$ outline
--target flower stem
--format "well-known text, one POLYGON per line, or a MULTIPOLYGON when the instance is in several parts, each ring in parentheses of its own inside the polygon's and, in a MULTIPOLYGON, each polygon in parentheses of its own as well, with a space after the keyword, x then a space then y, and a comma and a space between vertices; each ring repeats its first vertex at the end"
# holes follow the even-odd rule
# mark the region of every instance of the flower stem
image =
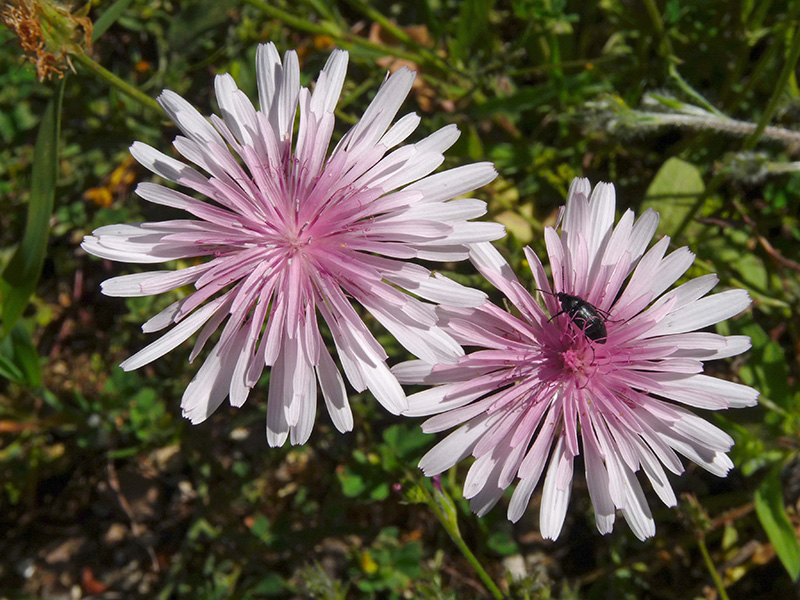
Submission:
POLYGON ((721 600, 730 600, 725 588, 724 584, 713 562, 706 545, 704 536, 702 534, 697 537, 697 542, 707 568, 712 578, 719 593, 721 600))
MULTIPOLYGON (((667 126, 699 130, 705 130, 742 137, 752 135, 756 130, 757 124, 725 117, 719 118, 712 116, 699 116, 682 113, 675 114, 634 110, 630 112, 632 127, 660 127, 667 126), (633 119, 640 119, 634 122, 633 119)), ((761 131, 762 136, 772 141, 777 141, 791 147, 796 147, 800 141, 800 133, 795 131, 775 126, 767 126, 761 131)))
POLYGON ((504 596, 487 572, 470 549, 461 535, 458 525, 456 508, 451 498, 440 486, 435 486, 432 494, 419 475, 415 473, 411 475, 424 501, 431 509, 451 539, 468 562, 473 568, 483 584, 495 600, 503 600, 504 596))
POLYGON ((70 58, 90 72, 98 78, 147 108, 156 112, 162 115, 163 112, 160 106, 155 100, 138 89, 115 75, 84 53, 75 53, 70 58))
POLYGON ((752 150, 755 146, 777 109, 786 87, 800 57, 800 24, 796 25, 789 52, 778 80, 775 85, 773 93, 765 110, 758 122, 756 129, 745 141, 743 145, 743 150, 752 150))

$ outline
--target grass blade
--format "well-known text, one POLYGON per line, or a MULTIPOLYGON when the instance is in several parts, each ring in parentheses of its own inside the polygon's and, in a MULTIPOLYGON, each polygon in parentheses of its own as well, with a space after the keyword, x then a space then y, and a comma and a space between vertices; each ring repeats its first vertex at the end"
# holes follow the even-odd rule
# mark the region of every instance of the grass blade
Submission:
POLYGON ((59 136, 61 107, 65 80, 62 80, 54 96, 49 102, 39 127, 34 153, 31 181, 31 191, 24 235, 20 244, 0 277, 0 296, 2 300, 2 326, 0 337, 4 337, 14 329, 14 325, 25 309, 38 281, 46 253, 49 233, 49 224, 52 212, 58 168, 57 149, 59 136))
POLYGON ((41 369, 40 358, 26 327, 20 322, 15 326, 10 335, 0 342, 0 377, 4 377, 20 384, 35 388, 41 386, 41 369))
POLYGON ((757 515, 765 531, 777 554, 793 581, 797 581, 800 574, 800 546, 795 532, 785 510, 779 473, 779 469, 775 468, 770 472, 756 491, 755 496, 755 507, 757 515))
POLYGON ((105 11, 93 24, 92 43, 96 42, 118 19, 129 5, 131 4, 132 0, 117 0, 114 4, 105 11))

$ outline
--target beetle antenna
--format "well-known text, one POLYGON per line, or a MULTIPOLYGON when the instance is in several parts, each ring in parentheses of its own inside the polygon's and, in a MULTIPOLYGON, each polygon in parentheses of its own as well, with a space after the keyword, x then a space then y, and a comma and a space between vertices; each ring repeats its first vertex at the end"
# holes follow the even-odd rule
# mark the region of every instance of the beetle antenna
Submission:
POLYGON ((557 297, 557 293, 552 292, 548 291, 538 288, 532 288, 531 291, 535 292, 539 292, 545 294, 551 295, 552 296, 557 297))
MULTIPOLYGON (((558 293, 551 292, 538 288, 532 288, 532 291, 537 291, 541 293, 550 295, 554 297, 558 298, 558 293)), ((562 309, 562 310, 553 315, 548 319, 548 323, 550 322, 558 316, 567 312, 562 309)))

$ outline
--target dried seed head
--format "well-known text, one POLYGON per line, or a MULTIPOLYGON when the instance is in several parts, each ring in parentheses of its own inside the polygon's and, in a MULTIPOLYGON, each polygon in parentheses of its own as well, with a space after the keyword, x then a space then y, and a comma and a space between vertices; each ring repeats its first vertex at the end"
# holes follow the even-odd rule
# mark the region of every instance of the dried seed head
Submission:
POLYGON ((68 65, 71 69, 69 55, 91 49, 92 22, 89 18, 71 13, 68 9, 58 4, 39 0, 15 0, 4 4, 0 17, 3 23, 16 33, 22 49, 27 55, 28 60, 36 66, 37 74, 40 81, 51 78, 53 75, 62 78, 68 65))

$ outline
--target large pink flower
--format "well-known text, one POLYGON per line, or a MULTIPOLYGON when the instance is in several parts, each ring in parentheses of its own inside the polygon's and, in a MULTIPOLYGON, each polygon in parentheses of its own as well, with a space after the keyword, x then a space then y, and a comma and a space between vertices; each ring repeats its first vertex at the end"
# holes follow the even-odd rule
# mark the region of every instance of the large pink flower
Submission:
POLYGON ((714 410, 754 405, 759 394, 748 387, 702 374, 704 361, 738 355, 750 347, 749 338, 696 331, 738 314, 751 303, 745 290, 732 290, 706 297, 717 281, 716 275, 704 275, 666 291, 691 266, 694 256, 685 246, 665 256, 670 239, 665 237, 645 252, 656 230, 658 215, 650 209, 635 222, 632 211, 626 211, 615 228, 615 198, 612 184, 599 184, 591 195, 588 180, 573 181, 561 224, 561 235, 547 227, 545 237, 553 278, 552 287, 539 260, 529 249, 525 251, 544 310, 517 279, 506 262, 490 243, 475 244, 470 256, 481 273, 510 300, 519 313, 511 314, 489 302, 477 308, 441 307, 440 313, 447 330, 464 346, 480 347, 454 364, 431 366, 415 360, 394 367, 401 382, 437 384, 428 390, 409 396, 408 416, 435 415, 423 424, 425 432, 437 432, 461 425, 425 455, 419 465, 428 476, 444 472, 471 454, 475 457, 463 489, 475 513, 485 514, 517 478, 507 515, 514 522, 522 516, 548 462, 540 511, 540 530, 545 537, 555 539, 561 531, 570 495, 574 458, 582 453, 587 483, 600 533, 611 532, 617 508, 640 539, 653 535, 656 529, 636 472, 643 471, 661 500, 670 507, 677 502, 663 467, 679 475, 683 469, 678 453, 720 477, 733 466, 726 454, 734 441, 725 433, 680 405, 714 410))
POLYGON ((219 339, 183 395, 182 412, 195 423, 205 420, 229 395, 231 404, 242 406, 266 365, 271 367, 267 415, 267 438, 271 445, 304 443, 311 433, 316 411, 317 381, 335 427, 346 432, 353 423, 342 377, 319 330, 318 313, 328 326, 347 378, 356 390, 369 389, 386 409, 396 414, 407 407, 404 392, 385 363, 387 356, 350 302, 354 299, 416 356, 429 361, 454 361, 463 353, 459 345, 437 325, 433 306, 416 298, 465 306, 480 304, 486 297, 407 261, 415 258, 450 261, 468 258, 466 243, 496 239, 504 234, 498 224, 468 222, 485 213, 484 201, 454 198, 492 180, 496 174, 490 163, 473 164, 431 175, 459 135, 455 126, 447 126, 418 142, 387 152, 407 139, 421 120, 410 113, 389 127, 412 85, 415 73, 403 68, 388 77, 362 117, 325 159, 334 126, 334 110, 344 81, 349 54, 334 50, 312 90, 300 87, 297 55, 288 51, 282 63, 273 44, 259 46, 256 63, 260 110, 256 110, 229 74, 217 76, 214 86, 222 117, 212 115, 209 121, 177 94, 165 90, 158 101, 184 134, 174 140, 175 150, 202 172, 137 141, 130 151, 149 170, 204 197, 200 199, 155 183, 141 183, 136 191, 142 199, 189 212, 195 219, 101 227, 85 238, 82 248, 98 257, 132 263, 160 263, 194 257, 207 257, 203 262, 190 261, 177 270, 152 271, 113 278, 103 283, 103 293, 113 296, 146 296, 192 285, 195 290, 143 324, 145 333, 175 327, 121 364, 125 370, 136 369, 160 357, 199 331, 190 361, 224 323, 219 339), (296 143, 292 140, 297 104, 301 109, 296 143))

